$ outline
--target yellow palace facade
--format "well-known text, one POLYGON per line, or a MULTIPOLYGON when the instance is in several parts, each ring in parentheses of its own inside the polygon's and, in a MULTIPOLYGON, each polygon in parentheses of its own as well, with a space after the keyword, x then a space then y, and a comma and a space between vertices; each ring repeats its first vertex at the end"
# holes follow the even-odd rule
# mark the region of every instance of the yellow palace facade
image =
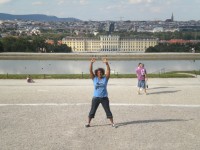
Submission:
POLYGON ((149 47, 153 47, 158 44, 158 39, 122 39, 118 36, 114 36, 108 35, 110 36, 99 36, 101 37, 97 39, 93 38, 83 38, 67 37, 62 39, 62 44, 66 44, 67 46, 71 47, 73 52, 145 52, 145 50, 149 47))

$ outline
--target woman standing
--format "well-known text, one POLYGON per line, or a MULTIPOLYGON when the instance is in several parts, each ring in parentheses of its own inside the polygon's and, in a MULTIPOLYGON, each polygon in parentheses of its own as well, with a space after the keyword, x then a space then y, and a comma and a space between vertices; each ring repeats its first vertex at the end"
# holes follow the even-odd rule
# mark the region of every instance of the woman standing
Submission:
POLYGON ((145 68, 144 69, 144 64, 140 63, 140 64, 137 70, 136 71, 137 76, 138 80, 138 95, 140 95, 140 90, 144 90, 144 91, 147 96, 148 93, 146 91, 146 84, 148 79, 147 76, 147 72, 145 68))
POLYGON ((103 59, 103 61, 106 65, 107 69, 106 68, 106 73, 105 75, 105 70, 102 68, 97 68, 93 74, 93 63, 95 62, 95 58, 93 58, 91 59, 90 70, 90 77, 92 78, 94 86, 94 92, 93 96, 91 109, 89 113, 88 120, 88 124, 84 126, 86 127, 90 127, 90 123, 92 119, 93 118, 94 118, 96 111, 100 103, 101 103, 106 113, 107 118, 109 118, 111 123, 114 128, 115 126, 115 125, 113 121, 113 117, 111 112, 110 109, 108 95, 107 89, 107 85, 110 75, 110 67, 108 62, 107 59, 103 59))

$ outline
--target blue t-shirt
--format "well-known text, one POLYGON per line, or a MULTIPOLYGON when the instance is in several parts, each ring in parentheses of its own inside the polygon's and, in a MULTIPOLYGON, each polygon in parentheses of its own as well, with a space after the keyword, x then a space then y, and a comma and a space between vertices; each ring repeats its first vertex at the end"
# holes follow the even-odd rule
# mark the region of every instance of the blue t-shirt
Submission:
POLYGON ((108 97, 107 88, 108 79, 105 77, 104 77, 100 79, 97 79, 99 78, 95 76, 93 80, 94 88, 94 95, 92 96, 97 97, 108 97))

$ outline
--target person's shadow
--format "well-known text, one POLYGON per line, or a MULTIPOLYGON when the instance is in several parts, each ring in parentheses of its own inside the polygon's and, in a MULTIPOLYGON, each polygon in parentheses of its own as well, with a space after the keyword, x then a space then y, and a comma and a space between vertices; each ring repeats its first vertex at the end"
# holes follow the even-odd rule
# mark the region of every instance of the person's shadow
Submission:
POLYGON ((149 92, 148 95, 157 94, 164 94, 175 93, 180 91, 182 90, 177 90, 173 91, 163 91, 153 92, 149 92))
MULTIPOLYGON (((173 122, 188 121, 190 120, 179 119, 155 119, 153 120, 139 120, 126 122, 118 123, 117 122, 116 127, 124 126, 134 124, 145 124, 154 123, 158 123, 173 122)), ((189 119, 191 120, 193 119, 189 119)))
POLYGON ((147 89, 151 90, 156 89, 160 89, 173 88, 171 87, 148 87, 147 89))

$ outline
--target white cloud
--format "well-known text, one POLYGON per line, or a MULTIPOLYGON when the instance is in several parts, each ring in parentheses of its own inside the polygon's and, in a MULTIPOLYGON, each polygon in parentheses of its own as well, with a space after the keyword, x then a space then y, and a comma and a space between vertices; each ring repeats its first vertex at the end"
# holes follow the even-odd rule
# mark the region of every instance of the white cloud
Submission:
POLYGON ((174 2, 174 0, 167 0, 165 1, 166 5, 172 5, 174 2))
POLYGON ((32 5, 41 6, 39 5, 44 5, 44 3, 39 1, 37 2, 33 2, 32 5))
POLYGON ((154 7, 150 8, 150 11, 154 13, 159 13, 163 10, 162 9, 161 7, 154 7))
POLYGON ((56 3, 59 5, 61 5, 65 3, 65 1, 64 0, 60 0, 56 3))
POLYGON ((134 4, 148 3, 152 3, 154 1, 152 0, 129 0, 129 3, 134 4))
POLYGON ((79 1, 81 5, 83 5, 88 4, 88 0, 81 0, 79 1))
POLYGON ((56 0, 58 6, 59 5, 67 4, 72 5, 85 5, 89 3, 89 0, 56 0))
POLYGON ((11 2, 11 0, 0 0, 0 4, 3 4, 11 2))
POLYGON ((107 10, 111 10, 115 9, 116 11, 116 9, 120 10, 125 8, 125 6, 121 5, 110 5, 112 6, 107 6, 106 8, 107 10))

